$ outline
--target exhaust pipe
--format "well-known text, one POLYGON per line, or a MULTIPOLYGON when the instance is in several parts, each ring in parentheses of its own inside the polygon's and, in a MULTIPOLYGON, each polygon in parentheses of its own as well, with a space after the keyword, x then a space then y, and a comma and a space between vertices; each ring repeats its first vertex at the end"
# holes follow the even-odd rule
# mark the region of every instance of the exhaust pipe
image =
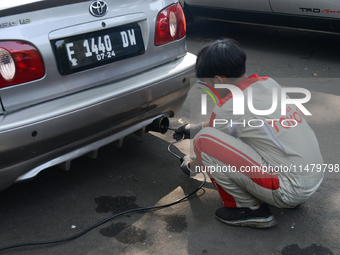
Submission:
POLYGON ((154 132, 158 132, 162 134, 164 134, 168 131, 169 127, 169 118, 164 116, 157 119, 156 119, 150 124, 145 128, 145 132, 154 131, 154 132))

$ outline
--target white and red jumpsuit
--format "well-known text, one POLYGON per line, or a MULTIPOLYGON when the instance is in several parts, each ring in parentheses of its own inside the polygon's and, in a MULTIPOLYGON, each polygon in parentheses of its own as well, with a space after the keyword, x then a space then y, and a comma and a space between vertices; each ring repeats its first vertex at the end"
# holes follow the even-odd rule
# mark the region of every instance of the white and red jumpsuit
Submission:
MULTIPOLYGON (((233 98, 231 92, 214 109, 210 121, 210 127, 204 128, 194 137, 194 148, 196 156, 201 163, 203 171, 207 171, 220 196, 224 207, 251 207, 261 201, 282 208, 294 207, 307 199, 317 190, 323 179, 323 171, 316 171, 315 166, 323 163, 317 139, 313 131, 309 126, 298 108, 294 105, 287 106, 286 116, 281 116, 280 101, 280 95, 278 99, 278 107, 272 114, 265 116, 254 115, 248 108, 246 103, 244 115, 233 115, 233 98), (214 119, 228 120, 228 124, 224 124, 214 125, 214 119), (292 119, 296 121, 281 121, 285 119, 292 119)), ((253 105, 256 110, 268 110, 272 105, 272 89, 277 88, 279 96, 281 91, 280 85, 269 77, 259 77, 255 74, 235 85, 242 90, 247 100, 249 88, 252 88, 253 105)))

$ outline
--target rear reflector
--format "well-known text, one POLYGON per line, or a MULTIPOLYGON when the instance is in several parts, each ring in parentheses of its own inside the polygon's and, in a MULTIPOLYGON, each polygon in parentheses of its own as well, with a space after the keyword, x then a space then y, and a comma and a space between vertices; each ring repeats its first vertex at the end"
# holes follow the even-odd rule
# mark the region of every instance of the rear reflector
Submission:
POLYGON ((39 53, 34 46, 26 42, 18 41, 0 41, 0 88, 23 83, 31 81, 42 78, 45 74, 45 70, 43 62, 41 57, 39 53))
POLYGON ((183 38, 186 34, 186 22, 183 10, 180 4, 181 3, 177 3, 168 7, 160 12, 157 17, 156 25, 155 40, 155 45, 157 46, 161 45, 183 38))
POLYGON ((16 70, 14 61, 10 53, 6 50, 2 48, 0 48, 0 73, 3 78, 7 81, 11 81, 14 77, 15 73, 16 70))

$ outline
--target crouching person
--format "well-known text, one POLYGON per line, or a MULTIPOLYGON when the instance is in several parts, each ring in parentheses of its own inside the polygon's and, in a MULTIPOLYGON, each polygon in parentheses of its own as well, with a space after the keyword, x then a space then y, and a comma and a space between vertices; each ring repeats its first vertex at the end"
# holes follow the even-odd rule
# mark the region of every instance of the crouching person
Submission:
POLYGON ((198 54, 196 66, 197 77, 212 88, 217 84, 226 84, 236 86, 243 94, 245 99, 251 97, 253 106, 250 110, 246 100, 243 114, 233 115, 233 106, 235 97, 234 92, 225 88, 216 89, 222 100, 214 109, 208 122, 184 125, 175 131, 174 138, 179 141, 182 137, 193 138, 194 149, 196 156, 194 160, 187 156, 183 157, 182 170, 188 174, 203 171, 207 173, 220 195, 223 207, 216 210, 215 215, 218 220, 230 225, 260 228, 267 228, 276 225, 276 220, 267 205, 271 205, 281 208, 293 208, 305 201, 317 190, 323 179, 323 172, 307 171, 313 164, 317 165, 323 163, 317 139, 313 131, 307 123, 298 107, 294 105, 287 105, 286 114, 282 113, 280 96, 278 100, 276 110, 271 110, 273 105, 273 89, 280 95, 281 87, 277 82, 268 77, 259 77, 255 74, 248 77, 245 69, 246 55, 237 42, 231 39, 217 41, 203 48, 198 54), (256 110, 268 110, 268 114, 264 116, 256 114, 256 110))

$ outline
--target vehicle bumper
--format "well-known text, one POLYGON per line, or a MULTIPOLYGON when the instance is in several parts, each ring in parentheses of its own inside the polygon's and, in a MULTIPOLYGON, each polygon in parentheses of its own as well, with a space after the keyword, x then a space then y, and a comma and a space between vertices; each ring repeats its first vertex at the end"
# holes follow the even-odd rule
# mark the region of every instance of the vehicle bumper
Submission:
POLYGON ((0 117, 0 190, 7 188, 14 182, 32 178, 42 170, 54 165, 63 164, 67 169, 69 162, 73 159, 91 152, 95 154, 96 150, 105 145, 115 141, 120 142, 127 135, 138 131, 142 132, 149 123, 161 116, 173 116, 178 112, 185 100, 190 87, 190 78, 196 77, 194 69, 196 56, 189 53, 183 57, 161 66, 120 81, 106 84, 61 98, 32 106, 16 112, 6 113, 0 117))

